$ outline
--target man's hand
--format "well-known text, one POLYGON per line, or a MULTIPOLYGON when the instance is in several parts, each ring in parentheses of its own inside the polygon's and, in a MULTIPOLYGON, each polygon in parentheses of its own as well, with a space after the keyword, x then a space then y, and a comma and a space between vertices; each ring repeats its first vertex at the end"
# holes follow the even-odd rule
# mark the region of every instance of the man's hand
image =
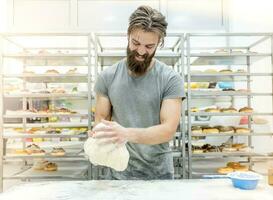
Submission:
POLYGON ((122 126, 116 122, 104 120, 100 121, 107 126, 105 127, 95 127, 92 131, 91 133, 93 138, 100 139, 104 139, 105 142, 108 143, 122 144, 126 143, 129 139, 129 136, 128 129, 122 126))
POLYGON ((89 137, 94 137, 92 136, 96 133, 92 130, 88 130, 88 132, 87 132, 89 137))

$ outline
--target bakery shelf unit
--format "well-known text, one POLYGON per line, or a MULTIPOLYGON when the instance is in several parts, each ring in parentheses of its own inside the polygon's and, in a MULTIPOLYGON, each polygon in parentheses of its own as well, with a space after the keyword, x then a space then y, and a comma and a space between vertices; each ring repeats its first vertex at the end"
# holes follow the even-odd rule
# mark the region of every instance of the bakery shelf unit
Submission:
POLYGON ((3 190, 3 180, 18 179, 28 181, 35 179, 43 180, 48 179, 52 180, 67 179, 91 179, 91 167, 83 152, 83 144, 87 137, 87 130, 91 128, 93 118, 92 113, 93 96, 92 87, 94 79, 92 71, 94 67, 94 44, 91 33, 2 33, 1 38, 1 69, 1 98, 0 102, 1 108, 1 170, 1 190, 3 190), (19 170, 9 174, 3 173, 5 164, 10 162, 22 165, 19 170))
MULTIPOLYGON (((128 42, 127 39, 127 34, 123 33, 114 32, 98 32, 94 33, 95 53, 95 66, 96 64, 95 76, 102 71, 104 67, 111 66, 125 57, 126 57, 126 50, 128 42)), ((184 77, 184 73, 183 69, 184 61, 183 62, 184 57, 182 54, 184 46, 184 33, 168 33, 165 39, 164 47, 158 49, 156 53, 155 58, 163 62, 177 71, 184 77)), ((184 177, 185 173, 185 169, 181 166, 185 166, 185 159, 186 155, 185 152, 185 148, 181 148, 185 145, 185 135, 183 131, 184 125, 182 125, 184 115, 182 115, 181 125, 177 132, 175 137, 171 144, 174 154, 175 177, 180 178, 184 177)))
POLYGON ((236 167, 226 164, 229 162, 236 162, 241 170, 255 170, 255 160, 262 158, 271 158, 270 152, 256 151, 256 147, 254 143, 255 138, 260 137, 272 138, 273 133, 272 126, 272 106, 272 92, 273 61, 272 54, 273 44, 272 33, 217 33, 213 34, 207 33, 201 34, 188 33, 185 37, 186 64, 185 73, 187 100, 186 119, 187 117, 187 149, 188 161, 187 174, 189 178, 199 178, 203 175, 221 173, 225 173, 225 170, 236 170, 236 167), (256 127, 263 127, 262 131, 256 127))

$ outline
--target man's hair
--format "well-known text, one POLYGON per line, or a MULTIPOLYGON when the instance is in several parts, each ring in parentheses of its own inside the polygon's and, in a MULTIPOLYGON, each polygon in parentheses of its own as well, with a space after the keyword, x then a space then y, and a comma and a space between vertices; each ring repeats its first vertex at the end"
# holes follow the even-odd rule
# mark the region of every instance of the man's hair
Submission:
POLYGON ((168 23, 166 21, 164 16, 158 11, 148 6, 140 6, 132 13, 129 19, 129 26, 127 32, 129 36, 134 30, 139 28, 143 30, 143 31, 152 32, 159 34, 159 38, 161 42, 161 46, 165 45, 164 44, 164 38, 166 35, 166 31, 168 23))

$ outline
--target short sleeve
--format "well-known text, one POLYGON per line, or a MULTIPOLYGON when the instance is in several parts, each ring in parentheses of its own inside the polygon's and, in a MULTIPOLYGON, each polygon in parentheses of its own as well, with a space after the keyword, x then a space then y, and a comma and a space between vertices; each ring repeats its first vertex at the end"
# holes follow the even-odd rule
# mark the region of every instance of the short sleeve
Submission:
POLYGON ((102 95, 106 97, 108 97, 108 88, 104 80, 102 75, 98 75, 97 80, 96 80, 94 89, 96 93, 102 95))
POLYGON ((163 94, 163 100, 165 99, 169 99, 180 98, 185 97, 185 93, 184 89, 183 80, 181 76, 177 73, 173 73, 168 79, 164 88, 165 88, 163 94))

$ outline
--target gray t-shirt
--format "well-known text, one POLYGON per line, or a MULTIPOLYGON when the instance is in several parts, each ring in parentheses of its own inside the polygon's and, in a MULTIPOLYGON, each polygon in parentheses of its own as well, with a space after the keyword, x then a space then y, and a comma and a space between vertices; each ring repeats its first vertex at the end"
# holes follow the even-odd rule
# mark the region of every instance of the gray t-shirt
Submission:
MULTIPOLYGON (((112 106, 112 120, 117 122, 124 127, 137 128, 145 128, 160 124, 160 112, 161 104, 164 99, 171 99, 184 97, 184 88, 181 76, 171 68, 156 59, 155 64, 153 68, 144 75, 136 78, 129 75, 127 67, 126 59, 124 59, 101 72, 97 79, 95 86, 95 91, 100 94, 109 98, 112 106)), ((168 142, 156 145, 137 144, 128 142, 126 146, 129 152, 130 156, 128 167, 124 172, 118 172, 112 169, 110 170, 113 179, 160 179, 166 177, 172 177, 174 169, 173 168, 173 157, 168 142)))

